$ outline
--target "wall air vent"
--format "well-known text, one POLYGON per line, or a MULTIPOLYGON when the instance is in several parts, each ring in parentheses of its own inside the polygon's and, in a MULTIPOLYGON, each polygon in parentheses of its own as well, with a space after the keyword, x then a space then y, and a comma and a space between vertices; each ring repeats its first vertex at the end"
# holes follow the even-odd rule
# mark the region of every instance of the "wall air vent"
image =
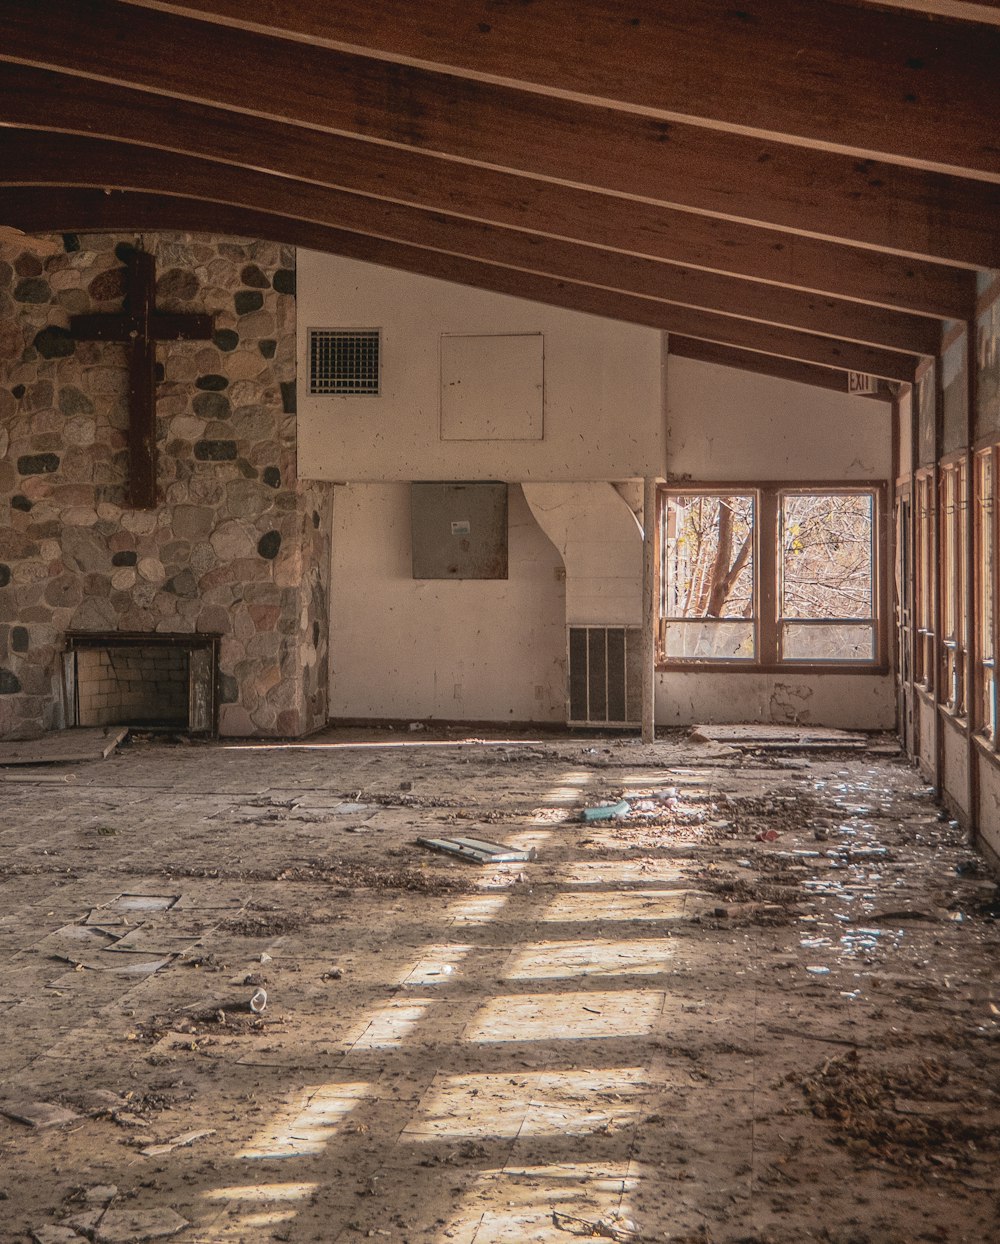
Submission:
POLYGON ((380 331, 376 329, 310 329, 309 334, 309 393, 321 395, 378 395, 380 390, 380 331))
POLYGON ((569 701, 568 724, 572 726, 630 726, 640 723, 642 704, 642 630, 635 626, 570 626, 568 635, 569 661, 569 701))

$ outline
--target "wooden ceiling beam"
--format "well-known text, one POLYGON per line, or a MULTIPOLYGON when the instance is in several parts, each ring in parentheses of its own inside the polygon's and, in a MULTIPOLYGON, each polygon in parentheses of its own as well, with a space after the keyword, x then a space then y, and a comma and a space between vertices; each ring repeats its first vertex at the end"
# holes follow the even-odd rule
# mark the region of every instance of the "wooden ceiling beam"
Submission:
MULTIPOLYGON (((787 380, 844 394, 848 392, 846 373, 823 366, 773 356, 749 350, 674 334, 668 336, 668 357, 679 357, 787 380)), ((864 395, 878 401, 891 402, 893 394, 887 381, 878 381, 878 394, 864 395)))
POLYGON ((256 169, 495 224, 669 262, 942 318, 969 319, 976 299, 974 272, 712 217, 454 161, 338 135, 317 136, 301 127, 177 100, 165 109, 161 97, 84 78, 67 79, 58 73, 0 62, 0 122, 126 141, 256 169))
MULTIPOLYGON (((874 0, 880 7, 890 7, 919 12, 927 15, 996 26, 1000 26, 1000 0, 874 0)), ((864 6, 870 4, 873 0, 843 0, 843 2, 864 6)))
MULTIPOLYGON (((1000 184, 769 140, 536 93, 131 7, 108 0, 46 0, 46 20, 40 23, 35 0, 6 0, 0 8, 0 58, 240 112, 513 171, 690 210, 971 267, 1000 267, 1000 184), (220 66, 239 66, 239 72, 220 72, 220 66)), ((762 92, 755 77, 753 97, 780 97, 774 83, 762 92)), ((988 136, 988 113, 978 116, 974 132, 988 136)))
POLYGON ((99 140, 26 130, 0 129, 0 184, 44 185, 56 175, 61 184, 173 193, 291 216, 457 255, 677 305, 697 308, 918 354, 935 354, 940 341, 939 320, 779 288, 489 225, 238 168, 223 168, 208 161, 99 140))
POLYGON ((44 231, 86 231, 90 229, 174 229, 214 231, 270 238, 411 273, 661 330, 745 347, 840 369, 865 372, 888 379, 911 381, 921 357, 909 354, 693 309, 669 306, 646 299, 530 273, 265 212, 162 195, 138 195, 50 185, 37 191, 11 190, 0 196, 0 213, 18 227, 44 231))
POLYGON ((353 50, 403 63, 422 62, 456 73, 497 79, 545 92, 567 92, 576 98, 644 110, 667 119, 694 119, 707 124, 838 147, 862 157, 881 155, 1000 178, 1000 152, 994 138, 1000 127, 1000 32, 988 25, 930 20, 926 14, 795 0, 757 0, 742 9, 722 0, 631 0, 627 7, 613 0, 547 0, 530 4, 498 4, 493 0, 440 0, 415 6, 411 0, 370 0, 361 6, 341 0, 278 0, 250 8, 241 0, 131 0, 136 4, 198 19, 217 19, 231 27, 353 50))

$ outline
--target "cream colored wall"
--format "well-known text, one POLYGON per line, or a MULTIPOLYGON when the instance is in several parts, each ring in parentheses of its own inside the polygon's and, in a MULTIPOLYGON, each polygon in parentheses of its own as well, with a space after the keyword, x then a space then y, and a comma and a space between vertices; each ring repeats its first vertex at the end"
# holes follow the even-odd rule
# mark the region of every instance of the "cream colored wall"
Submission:
POLYGON ((995 857, 1000 857, 1000 767, 979 753, 977 757, 978 775, 979 814, 979 833, 995 857))
MULTIPOLYGON (((299 343, 298 427, 300 474, 310 478, 339 481, 437 480, 580 481, 638 477, 663 470, 662 333, 331 256, 300 250, 297 271, 299 343), (542 334, 544 354, 544 408, 541 440, 441 440, 441 335, 542 334), (307 342, 309 328, 380 328, 382 335, 382 391, 380 396, 313 396, 308 393, 307 342)), ((502 369, 480 398, 498 404, 525 399, 515 376, 505 386, 502 369)))
POLYGON ((889 404, 787 381, 680 358, 667 358, 667 456, 669 477, 709 481, 888 480, 891 470, 891 421, 889 404))
POLYGON ((566 573, 566 625, 640 625, 642 620, 642 532, 635 515, 619 491, 608 483, 595 482, 566 484, 524 483, 524 495, 535 517, 561 555, 566 573))
POLYGON ((968 817, 970 810, 969 757, 968 739, 964 729, 954 722, 950 715, 944 712, 940 714, 942 747, 942 781, 947 797, 963 818, 968 817))
POLYGON ((330 717, 514 721, 565 721, 566 668, 565 597, 560 556, 535 522, 518 486, 509 489, 509 578, 505 580, 412 580, 410 558, 410 489, 406 483, 354 484, 335 489, 330 650, 330 717))
POLYGON ((661 673, 657 677, 656 718, 658 725, 681 726, 699 723, 758 722, 781 724, 819 725, 855 729, 892 729, 895 705, 891 687, 885 677, 829 674, 800 676, 791 670, 776 674, 737 673, 733 674, 661 673))
MULTIPOLYGON (((892 458, 890 405, 810 386, 685 359, 667 357, 668 477, 673 480, 715 482, 884 481, 890 477, 892 458)), ((799 674, 791 668, 778 674, 659 672, 656 682, 656 720, 665 726, 732 721, 791 723, 888 730, 895 726, 896 704, 892 675, 799 674)))

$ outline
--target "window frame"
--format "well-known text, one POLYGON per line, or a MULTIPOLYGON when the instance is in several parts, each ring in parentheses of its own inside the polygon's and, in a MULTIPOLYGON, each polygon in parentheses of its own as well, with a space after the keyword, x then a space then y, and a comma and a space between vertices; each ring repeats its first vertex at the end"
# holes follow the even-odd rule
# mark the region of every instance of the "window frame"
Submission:
POLYGON ((760 632, 760 602, 758 590, 759 531, 760 525, 760 491, 754 486, 743 485, 729 489, 717 487, 693 488, 679 488, 659 487, 657 498, 657 523, 658 609, 656 642, 657 662, 689 664, 696 661, 702 668, 707 662, 728 669, 754 666, 759 656, 760 632), (665 537, 669 499, 673 496, 717 498, 738 496, 750 498, 753 506, 753 524, 751 542, 752 587, 752 612, 749 618, 743 619, 725 615, 717 620, 724 622, 748 621, 753 637, 755 657, 686 657, 666 658, 664 654, 666 625, 679 622, 683 625, 693 627, 707 620, 698 616, 687 619, 671 617, 666 611, 668 543, 665 537))
POLYGON ((1000 480, 1000 445, 992 443, 976 450, 972 456, 973 554, 972 564, 974 587, 973 641, 976 658, 971 674, 971 688, 969 696, 971 725, 977 742, 990 751, 997 752, 1000 748, 1000 676, 997 669, 997 659, 1000 654, 1000 567, 997 554, 1000 547, 1000 510, 997 491, 1000 480), (988 503, 983 494, 983 467, 989 464, 990 486, 988 503), (990 655, 986 655, 986 636, 989 640, 990 655), (990 535, 987 543, 984 532, 990 535))
POLYGON ((661 578, 658 595, 656 669, 673 673, 735 673, 862 674, 883 675, 888 672, 886 577, 887 535, 887 484, 883 481, 778 481, 694 482, 682 480, 659 485, 657 500, 657 565, 661 578), (781 524, 782 496, 789 494, 870 495, 873 509, 872 548, 872 618, 859 621, 872 624, 873 655, 870 660, 827 660, 782 658, 780 654, 781 618, 781 524), (753 581, 755 658, 666 657, 664 653, 664 603, 666 596, 664 522, 668 498, 679 495, 754 496, 753 581))
POLYGON ((935 468, 926 468, 916 472, 914 501, 915 513, 915 544, 913 561, 915 578, 914 629, 916 638, 915 685, 929 694, 933 694, 936 683, 935 672, 937 624, 936 594, 937 534, 938 500, 935 468))
POLYGON ((969 694, 968 676, 969 630, 967 583, 967 512, 970 502, 967 460, 964 451, 942 460, 939 466, 938 499, 939 534, 938 568, 940 588, 940 672, 941 706, 958 719, 965 720, 968 714, 969 694))

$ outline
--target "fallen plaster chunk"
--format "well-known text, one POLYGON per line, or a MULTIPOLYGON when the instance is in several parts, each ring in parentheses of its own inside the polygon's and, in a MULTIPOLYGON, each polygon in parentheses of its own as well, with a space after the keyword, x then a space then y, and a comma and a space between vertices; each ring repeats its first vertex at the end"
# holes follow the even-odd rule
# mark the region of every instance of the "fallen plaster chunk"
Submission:
POLYGON ((109 1184, 94 1185, 84 1191, 83 1198, 85 1202, 93 1204, 108 1204, 118 1193, 118 1189, 117 1185, 109 1184))
POLYGON ((114 1207, 106 1211, 97 1229, 95 1237, 96 1244, 139 1244, 143 1241, 167 1238, 184 1230, 191 1224, 169 1207, 149 1210, 139 1210, 114 1207))
POLYGON ((189 1146, 201 1139, 215 1134, 215 1128, 184 1133, 166 1142, 145 1147, 140 1152, 145 1156, 160 1156, 170 1153, 176 1149, 189 1146))
POLYGON ((416 841, 420 845, 428 849, 459 857, 481 864, 494 864, 504 862, 520 862, 531 861, 537 857, 534 849, 524 850, 489 841, 463 837, 433 838, 418 837, 416 841))
POLYGON ((121 1108, 125 1105, 125 1099, 118 1094, 109 1090, 97 1088, 80 1090, 67 1096, 76 1108, 84 1114, 91 1116, 95 1115, 106 1114, 121 1108))
POLYGON ((80 1119, 80 1115, 74 1111, 46 1102, 25 1100, 0 1103, 0 1113, 11 1119, 39 1129, 57 1126, 62 1126, 80 1119))
POLYGON ((62 1225, 70 1227, 81 1235, 91 1239, 104 1213, 104 1207, 99 1207, 72 1216, 66 1219, 62 1225))
POLYGON ((80 1244, 81 1237, 77 1232, 67 1227, 50 1225, 32 1229, 32 1239, 38 1244, 80 1244))

